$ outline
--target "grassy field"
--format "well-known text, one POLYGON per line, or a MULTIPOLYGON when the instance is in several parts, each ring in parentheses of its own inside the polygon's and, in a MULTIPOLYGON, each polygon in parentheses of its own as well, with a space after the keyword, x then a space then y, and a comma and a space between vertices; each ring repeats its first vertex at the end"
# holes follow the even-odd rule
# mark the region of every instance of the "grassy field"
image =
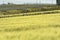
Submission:
POLYGON ((60 14, 59 13, 57 14, 47 14, 39 15, 25 16, 21 16, 19 17, 20 16, 16 17, 12 17, 4 18, 0 18, 0 40, 60 40, 60 14))

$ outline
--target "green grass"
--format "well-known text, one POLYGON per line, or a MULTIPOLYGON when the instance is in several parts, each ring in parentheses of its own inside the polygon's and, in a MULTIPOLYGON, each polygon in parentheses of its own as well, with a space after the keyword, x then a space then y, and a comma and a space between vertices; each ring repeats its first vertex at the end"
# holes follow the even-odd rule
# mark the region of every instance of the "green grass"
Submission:
POLYGON ((22 16, 18 17, 20 16, 16 17, 2 18, 0 18, 0 40, 60 40, 60 14, 47 14, 43 15, 36 15, 32 16, 34 15, 30 16, 22 16))

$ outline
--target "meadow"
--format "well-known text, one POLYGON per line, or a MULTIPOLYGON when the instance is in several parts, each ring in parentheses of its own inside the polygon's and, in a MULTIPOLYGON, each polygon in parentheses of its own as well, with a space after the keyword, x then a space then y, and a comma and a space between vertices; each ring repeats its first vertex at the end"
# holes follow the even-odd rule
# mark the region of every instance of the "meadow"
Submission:
POLYGON ((49 14, 37 15, 23 16, 10 17, 4 18, 0 18, 0 40, 60 40, 60 13, 55 13, 57 14, 49 14))

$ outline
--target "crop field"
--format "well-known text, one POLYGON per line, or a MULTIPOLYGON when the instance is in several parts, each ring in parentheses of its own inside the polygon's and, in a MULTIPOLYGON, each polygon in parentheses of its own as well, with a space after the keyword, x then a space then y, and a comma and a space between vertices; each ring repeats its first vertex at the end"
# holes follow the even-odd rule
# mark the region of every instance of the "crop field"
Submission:
POLYGON ((0 18, 0 40, 60 40, 60 13, 55 13, 57 14, 51 14, 37 15, 23 16, 10 17, 4 18, 0 18))

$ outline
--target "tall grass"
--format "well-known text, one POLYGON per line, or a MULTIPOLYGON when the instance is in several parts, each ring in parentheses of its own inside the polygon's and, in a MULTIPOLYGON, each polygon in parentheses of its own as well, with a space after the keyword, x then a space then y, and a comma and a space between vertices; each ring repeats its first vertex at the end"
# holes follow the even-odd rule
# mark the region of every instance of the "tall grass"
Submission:
POLYGON ((36 15, 32 16, 34 15, 30 16, 20 16, 18 17, 19 16, 15 17, 11 17, 7 18, 9 17, 5 18, 0 18, 0 40, 60 40, 60 14, 59 14, 55 13, 57 14, 52 14, 40 15, 36 15))

